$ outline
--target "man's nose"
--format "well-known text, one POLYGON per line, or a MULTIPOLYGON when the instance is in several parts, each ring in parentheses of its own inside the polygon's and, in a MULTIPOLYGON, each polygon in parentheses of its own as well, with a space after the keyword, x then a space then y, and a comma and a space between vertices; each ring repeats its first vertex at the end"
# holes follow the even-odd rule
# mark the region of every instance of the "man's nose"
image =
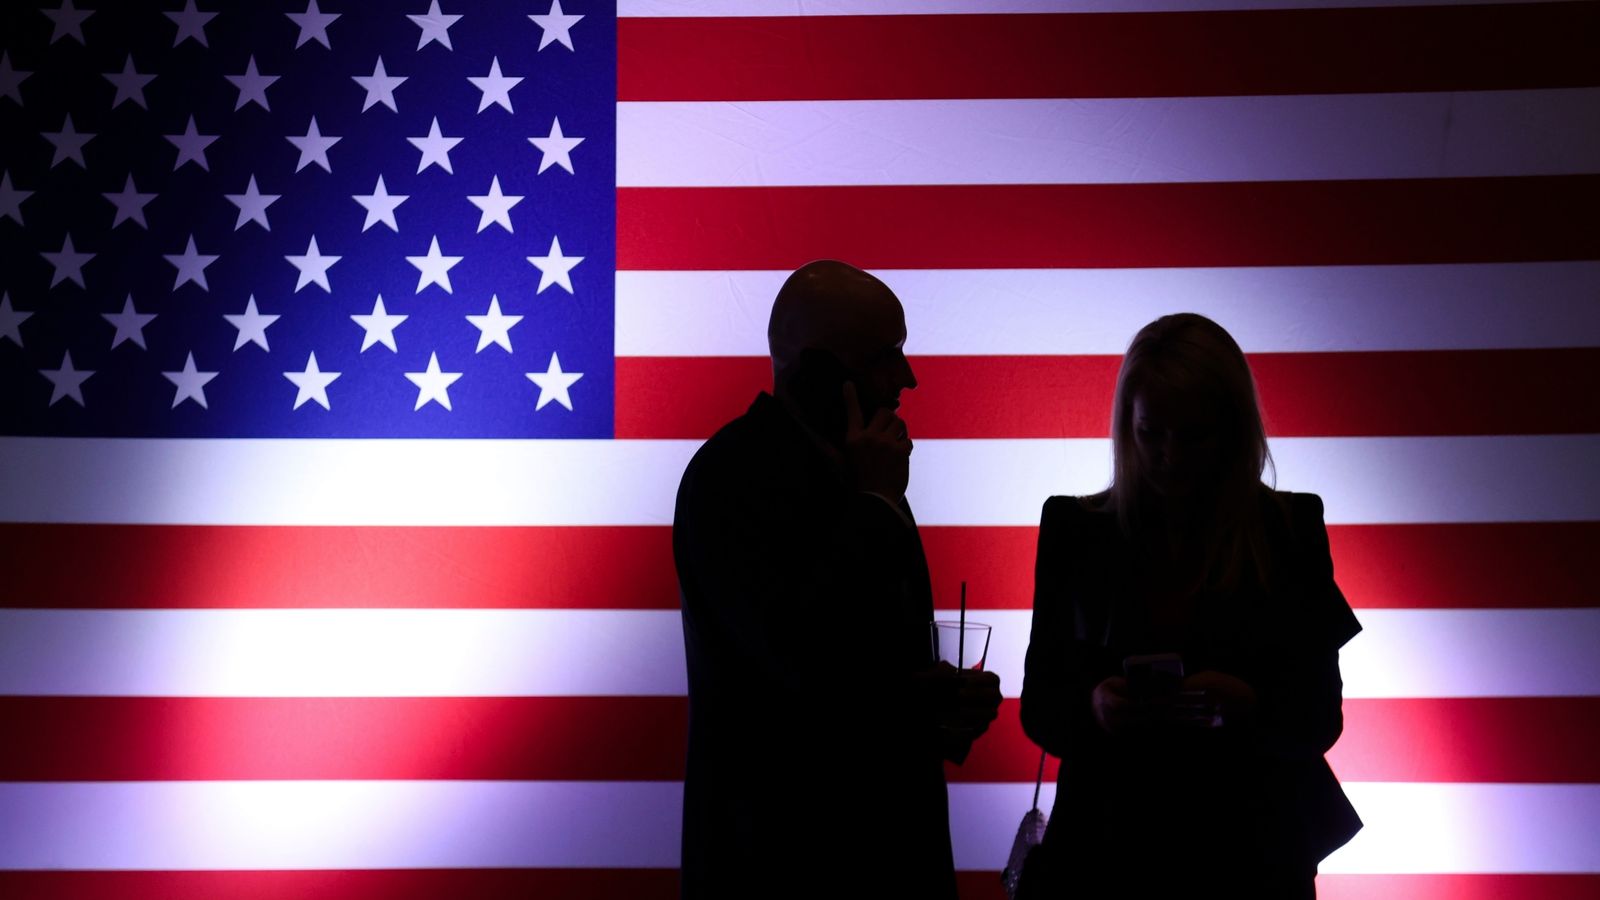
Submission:
POLYGON ((908 359, 903 353, 900 357, 900 381, 903 389, 915 389, 918 383, 908 359))

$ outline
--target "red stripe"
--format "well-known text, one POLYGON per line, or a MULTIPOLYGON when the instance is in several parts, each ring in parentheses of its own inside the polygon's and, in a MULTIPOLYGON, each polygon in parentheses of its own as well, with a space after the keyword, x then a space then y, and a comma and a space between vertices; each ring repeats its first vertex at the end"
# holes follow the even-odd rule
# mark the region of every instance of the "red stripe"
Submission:
MULTIPOLYGON (((1576 874, 1541 875, 1537 874, 1409 875, 1325 875, 1316 878, 1316 896, 1321 900, 1591 900, 1600 895, 1600 875, 1576 874)), ((997 872, 968 871, 956 873, 961 900, 1006 900, 997 872)))
POLYGON ((1600 233, 1587 226, 1600 202, 1600 175, 1464 179, 1061 185, 844 186, 720 188, 624 188, 617 190, 618 268, 625 270, 786 270, 818 257, 841 258, 861 267, 889 269, 1234 266, 1454 263, 1600 258, 1600 233))
POLYGON ((1571 4, 1324 10, 1284 10, 1122 14, 796 17, 783 18, 623 18, 618 27, 618 97, 623 100, 762 100, 1180 96, 1502 89, 1600 84, 1600 70, 1590 37, 1600 30, 1600 13, 1592 3, 1571 4))
POLYGON ((677 869, 382 869, 352 870, 109 871, 0 871, 0 896, 41 900, 316 900, 437 900, 441 898, 575 900, 599 898, 670 899, 678 896, 677 869))
MULTIPOLYGON (((1600 780, 1600 697, 1573 698, 1483 698, 1403 700, 1346 700, 1344 706, 1346 721, 1344 735, 1328 756, 1339 777, 1344 781, 1433 782, 1593 783, 1600 780)), ((1032 782, 1037 771, 1039 750, 1021 730, 1018 702, 1006 700, 992 729, 976 744, 964 766, 946 766, 951 782, 1032 782)), ((1047 764, 1046 779, 1055 779, 1059 762, 1052 757, 1047 764)))
MULTIPOLYGON (((669 527, 317 527, 0 524, 0 570, 8 574, 0 608, 470 608, 675 609, 678 601, 669 527)), ((1600 605, 1592 576, 1593 549, 1600 545, 1600 522, 1331 526, 1329 532, 1338 582, 1357 608, 1438 608, 1579 607, 1600 605)), ((927 526, 920 529, 938 599, 944 605, 961 579, 969 582, 973 608, 1022 609, 1031 608, 1036 527, 927 526)))
MULTIPOLYGON (((1562 349, 1251 354, 1270 434, 1280 437, 1331 436, 1408 436, 1591 433, 1600 431, 1600 392, 1572 390, 1593 381, 1600 368, 1600 348, 1562 349)), ((1110 407, 1121 356, 938 356, 911 358, 920 386, 902 395, 903 413, 915 437, 932 439, 1102 437, 1110 432, 1110 407)), ((706 438, 745 409, 756 392, 771 388, 770 363, 763 357, 621 357, 616 362, 616 434, 622 438, 706 438)))
MULTIPOLYGON (((598 900, 671 900, 679 895, 677 869, 408 869, 404 870, 225 871, 0 871, 0 895, 38 900, 314 900, 436 900, 447 897, 470 897, 476 900, 508 900, 538 897, 542 900, 598 900)), ((1590 875, 1320 875, 1317 880, 1318 896, 1327 900, 1589 900, 1600 893, 1600 876, 1590 875)), ((963 871, 956 874, 961 900, 1001 900, 1004 896, 996 871, 963 871)))
POLYGON ((1356 608, 1451 608, 1582 607, 1600 605, 1600 594, 1593 576, 1594 549, 1600 546, 1600 522, 1555 522, 1551 523, 1468 523, 1444 525, 1333 526, 1328 529, 1337 582, 1356 608))
POLYGON ((633 527, 414 527, 155 526, 0 524, 0 571, 7 571, 7 590, 0 606, 115 608, 381 607, 388 608, 677 608, 677 588, 668 530, 633 527))
MULTIPOLYGON (((682 697, 542 698, 156 698, 0 697, 0 720, 19 724, 0 748, 0 781, 348 779, 677 781, 683 778, 688 702, 682 697)), ((1574 698, 1500 698, 1346 701, 1346 733, 1329 757, 1341 778, 1351 781, 1568 783, 1600 783, 1600 697, 1574 698)), ((999 718, 962 766, 947 767, 951 782, 1026 782, 1034 779, 1039 752, 1021 731, 1017 701, 1007 700, 999 718)), ((1053 759, 1046 777, 1056 777, 1053 759)))
MULTIPOLYGON (((1591 900, 1600 895, 1600 875, 1475 874, 1471 875, 1323 875, 1316 878, 1316 895, 1319 900, 1591 900)), ((1006 900, 997 872, 957 872, 961 900, 1006 900)))
POLYGON ((1600 876, 1587 874, 1556 875, 1510 874, 1462 875, 1427 874, 1423 875, 1319 875, 1316 882, 1317 896, 1321 900, 1591 900, 1600 895, 1600 876))
POLYGON ((1328 756, 1339 778, 1350 781, 1451 782, 1600 782, 1600 697, 1542 697, 1538 698, 1405 699, 1345 701, 1345 734, 1328 756))
POLYGON ((332 698, 0 697, 0 722, 18 723, 0 745, 0 781, 339 779, 429 779, 682 781, 686 748, 687 702, 682 697, 332 698))
MULTIPOLYGON (((1336 578, 1348 601, 1357 609, 1392 608, 1435 609, 1476 608, 1571 608, 1600 606, 1600 593, 1593 582, 1593 549, 1600 546, 1600 522, 1555 522, 1551 523, 1481 523, 1329 526, 1328 531, 1336 578)), ((996 527, 925 526, 918 529, 927 554, 937 605, 954 608, 957 585, 964 579, 969 585, 969 606, 980 609, 1029 609, 1032 605, 1037 528, 1024 526, 996 527)))

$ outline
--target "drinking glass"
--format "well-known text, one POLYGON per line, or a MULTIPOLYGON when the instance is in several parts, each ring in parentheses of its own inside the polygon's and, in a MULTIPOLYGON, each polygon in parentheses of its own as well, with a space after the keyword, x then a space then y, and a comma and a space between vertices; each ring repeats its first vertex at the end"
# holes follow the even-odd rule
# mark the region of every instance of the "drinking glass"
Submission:
POLYGON ((957 668, 980 670, 984 668, 991 630, 991 625, 970 621, 962 622, 955 620, 934 620, 931 624, 933 648, 936 660, 947 662, 957 668))

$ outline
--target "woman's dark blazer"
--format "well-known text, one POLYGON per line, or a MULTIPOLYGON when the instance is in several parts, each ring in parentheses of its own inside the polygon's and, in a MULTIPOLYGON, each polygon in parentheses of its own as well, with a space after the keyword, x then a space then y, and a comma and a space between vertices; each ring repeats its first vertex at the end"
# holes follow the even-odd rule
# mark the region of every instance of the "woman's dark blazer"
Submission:
POLYGON ((1275 492, 1263 487, 1261 497, 1271 569, 1270 586, 1237 591, 1232 596, 1203 596, 1197 600, 1187 647, 1153 647, 1140 605, 1130 601, 1133 572, 1132 552, 1113 515, 1092 498, 1052 497, 1045 504, 1039 533, 1033 622, 1021 703, 1021 719, 1028 737, 1062 760, 1052 829, 1095 829, 1095 817, 1117 798, 1107 795, 1106 774, 1115 770, 1122 744, 1098 727, 1090 707, 1091 692, 1102 679, 1121 674, 1121 660, 1129 654, 1180 650, 1189 672, 1211 669, 1241 677, 1258 692, 1258 710, 1254 724, 1227 738, 1262 776, 1268 804, 1286 843, 1309 867, 1349 840, 1362 825, 1323 757, 1343 731, 1338 649, 1361 629, 1334 580, 1321 499, 1315 495, 1275 492))

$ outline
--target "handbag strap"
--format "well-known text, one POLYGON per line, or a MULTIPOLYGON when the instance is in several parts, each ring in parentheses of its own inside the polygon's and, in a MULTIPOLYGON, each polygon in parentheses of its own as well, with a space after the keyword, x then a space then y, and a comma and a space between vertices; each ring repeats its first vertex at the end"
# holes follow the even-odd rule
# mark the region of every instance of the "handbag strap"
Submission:
POLYGON ((1046 751, 1041 750, 1041 753, 1032 805, 1033 810, 1037 810, 1039 798, 1041 790, 1046 760, 1046 751))

